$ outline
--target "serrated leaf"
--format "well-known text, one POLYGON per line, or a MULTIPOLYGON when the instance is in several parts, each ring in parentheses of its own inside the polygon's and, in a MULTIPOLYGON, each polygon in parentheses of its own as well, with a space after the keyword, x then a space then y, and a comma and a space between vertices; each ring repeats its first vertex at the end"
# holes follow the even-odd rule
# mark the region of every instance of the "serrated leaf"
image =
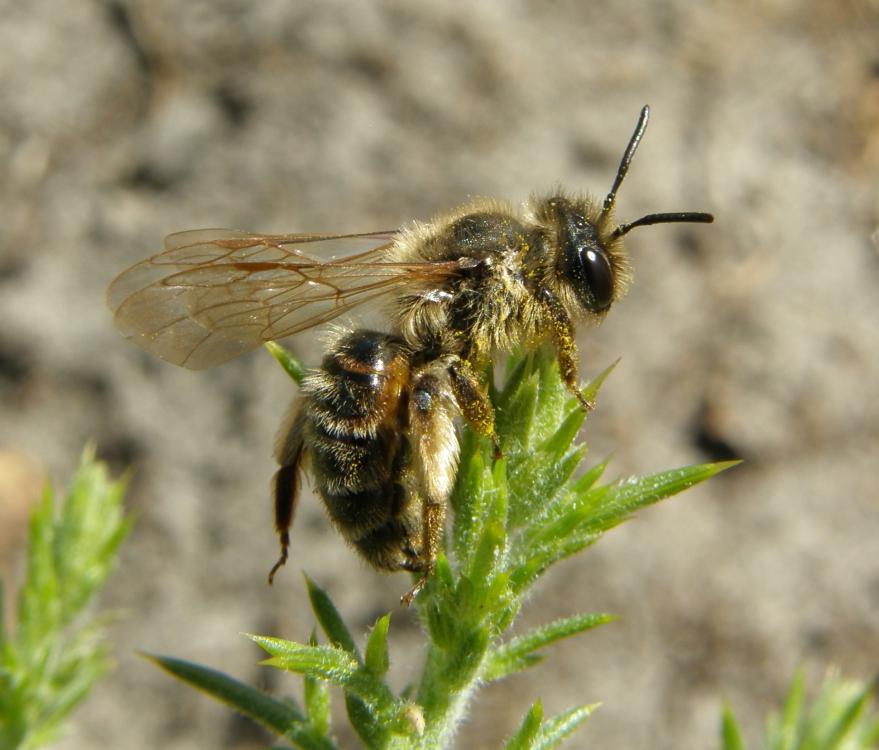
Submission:
POLYGON ((503 661, 492 659, 491 664, 487 668, 483 676, 487 682, 496 681, 515 673, 527 670, 543 662, 546 658, 546 654, 536 653, 527 653, 520 655, 511 655, 503 661))
MULTIPOLYGON (((6 624, 7 623, 5 606, 6 596, 5 587, 3 578, 0 578, 0 681, 2 681, 4 675, 3 662, 4 652, 7 647, 6 624)), ((2 701, 3 690, 0 690, 0 701, 2 701)))
POLYGON ((591 467, 569 485, 572 495, 577 496, 583 495, 590 490, 602 475, 609 461, 609 458, 594 466, 591 467))
POLYGON ((494 403, 496 407, 501 408, 505 407, 507 403, 520 386, 523 380, 529 373, 533 366, 533 358, 529 355, 525 355, 520 351, 509 354, 507 358, 504 376, 504 383, 494 403))
POLYGON ((368 748, 411 747, 404 741, 400 741, 401 736, 409 736, 423 731, 423 717, 419 708, 410 702, 394 701, 392 705, 377 706, 365 701, 358 695, 346 691, 346 710, 352 726, 368 748))
POLYGON ((629 516, 635 511, 685 490, 717 474, 741 463, 737 460, 687 466, 642 477, 634 477, 609 485, 604 492, 595 492, 594 498, 597 502, 590 502, 590 492, 583 504, 583 510, 588 512, 588 518, 584 519, 589 529, 596 530, 605 530, 617 524, 629 516))
POLYGON ((507 741, 504 746, 504 750, 530 750, 534 747, 534 743, 543 717, 543 713, 541 704, 539 699, 532 704, 516 731, 507 741))
POLYGON ((437 557, 434 570, 433 579, 438 583, 448 589, 452 589, 455 584, 453 572, 445 554, 440 552, 437 557))
POLYGON ((506 462, 502 460, 495 462, 494 466, 486 466, 477 456, 472 463, 480 469, 479 477, 470 477, 478 483, 478 488, 474 488, 467 515, 455 515, 455 535, 462 552, 459 558, 460 566, 468 571, 467 575, 474 585, 473 591, 482 590, 489 583, 491 574, 499 560, 506 536, 504 530, 507 511, 506 462))
POLYGON ((495 586, 503 588, 503 595, 495 597, 497 611, 492 618, 492 631, 495 636, 500 635, 508 629, 518 614, 522 605, 522 600, 512 588, 510 572, 506 571, 496 578, 495 586))
POLYGON ((508 501, 507 463, 503 458, 495 461, 492 467, 492 484, 495 491, 492 496, 490 520, 502 527, 506 525, 508 501))
POLYGON ((47 487, 44 491, 41 501, 31 515, 28 533, 28 549, 26 581, 19 594, 17 638, 17 645, 23 656, 38 656, 40 642, 51 629, 63 626, 54 563, 54 546, 55 532, 52 509, 52 490, 47 487))
POLYGON ((448 650, 455 642, 457 631, 453 617, 440 603, 436 598, 421 599, 427 603, 415 600, 421 610, 422 616, 425 620, 431 639, 438 649, 448 650))
POLYGON ((463 613, 473 610, 473 605, 476 598, 475 592, 477 588, 469 577, 465 574, 461 573, 459 575, 454 597, 454 615, 459 616, 463 613))
POLYGON ((591 704, 572 708, 544 722, 540 728, 533 744, 533 750, 550 750, 558 746, 576 729, 588 719, 591 714, 600 704, 591 704))
POLYGON ((319 735, 328 735, 330 730, 330 694, 326 683, 306 675, 304 678, 303 695, 309 723, 319 735))
POLYGON ((490 476, 480 453, 477 449, 472 433, 466 432, 462 444, 462 462, 457 481, 450 500, 454 512, 453 525, 454 551, 459 564, 465 567, 469 564, 469 558, 472 553, 475 541, 484 518, 487 495, 492 491, 490 476))
POLYGON ((390 613, 379 618, 369 635, 366 646, 364 663, 367 670, 377 677, 383 677, 387 672, 389 663, 387 639, 390 617, 390 613))
POLYGON ((300 386, 305 375, 305 369, 299 360, 294 357, 290 351, 275 342, 267 342, 263 345, 282 367, 291 379, 300 386))
POLYGON ((587 401, 593 402, 596 398, 600 389, 608 377, 615 369, 621 360, 618 358, 589 382, 582 390, 582 394, 587 401))
MULTIPOLYGON (((872 750, 879 741, 879 715, 868 707, 875 687, 827 676, 810 706, 805 706, 805 680, 802 670, 796 670, 779 716, 771 714, 767 722, 764 746, 765 750, 872 750)), ((731 724, 737 732, 731 712, 724 708, 724 750, 742 748, 740 737, 735 745, 736 736, 727 742, 727 724, 731 724)))
MULTIPOLYGON (((591 508, 582 506, 570 493, 562 491, 556 499, 520 535, 516 542, 515 549, 516 560, 528 562, 528 567, 540 567, 551 564, 580 550, 600 537, 604 529, 594 529, 591 522, 595 514, 591 508)), ((606 488, 598 488, 591 494, 594 499, 607 493, 606 488)))
POLYGON ((350 723, 364 744, 369 750, 387 747, 391 737, 391 733, 378 719, 369 705, 357 696, 346 692, 345 697, 346 712, 350 723))
POLYGON ((307 720, 302 712, 291 699, 280 701, 219 671, 176 658, 145 654, 143 655, 174 676, 251 719, 272 732, 285 737, 302 750, 336 750, 336 745, 327 735, 329 727, 307 720))
POLYGON ((94 459, 94 447, 87 446, 61 503, 56 508, 54 494, 48 484, 30 515, 24 581, 19 591, 15 622, 9 636, 0 636, 0 743, 12 746, 32 747, 52 741, 64 717, 83 699, 93 684, 110 668, 100 622, 83 618, 83 610, 108 578, 118 545, 129 527, 121 512, 125 480, 110 480, 103 465, 94 459))
POLYGON ((122 500, 127 482, 126 478, 116 481, 111 481, 103 464, 94 461, 94 449, 90 446, 84 450, 82 461, 69 487, 56 524, 53 545, 53 555, 58 585, 60 615, 64 623, 70 622, 85 605, 108 575, 118 547, 128 530, 128 525, 123 516, 122 500))
MULTIPOLYGON (((544 517, 524 534, 517 552, 521 564, 533 569, 540 569, 581 549, 607 530, 627 519, 635 511, 681 491, 739 463, 732 461, 684 467, 644 477, 622 480, 612 484, 593 488, 581 496, 571 497, 569 501, 555 503, 544 517)), ((518 579, 523 576, 518 571, 514 576, 518 579)))
POLYGON ((585 446, 572 449, 559 460, 551 458, 541 451, 536 452, 520 463, 510 472, 509 484, 511 488, 510 507, 508 528, 517 529, 548 513, 551 506, 556 503, 559 492, 575 471, 586 451, 585 446))
MULTIPOLYGON (((826 711, 826 715, 822 717, 824 725, 820 731, 816 731, 815 735, 820 738, 815 746, 829 750, 841 749, 849 738, 853 738, 859 718, 871 696, 871 687, 867 686, 857 691, 849 698, 844 697, 842 693, 847 692, 844 685, 836 685, 839 695, 834 695, 827 701, 828 707, 832 705, 832 710, 826 711)), ((809 746, 803 742, 804 750, 809 746)))
POLYGON ((388 727, 394 732, 400 724, 400 716, 404 709, 404 704, 395 698, 384 681, 371 672, 346 650, 335 646, 312 646, 265 636, 247 635, 271 656, 263 664, 311 676, 342 687, 347 696, 352 695, 357 697, 381 726, 388 727))
POLYGON ((531 449, 544 442, 557 430, 567 410, 565 405, 568 397, 568 392, 560 378, 555 352, 548 348, 544 348, 536 355, 535 362, 537 370, 537 389, 535 407, 535 414, 527 445, 531 449))
POLYGON ((494 680, 531 665, 527 657, 534 652, 560 640, 606 623, 614 619, 610 614, 582 614, 559 619, 514 638, 490 652, 483 670, 483 679, 494 680))
POLYGON ((580 408, 576 408, 568 413, 553 434, 539 446, 540 450, 546 453, 553 459, 557 461, 569 451, 570 447, 585 419, 586 413, 580 408))
POLYGON ((722 715, 721 732, 722 750, 745 750, 743 741, 739 727, 729 707, 725 704, 722 715))
POLYGON ((498 622, 505 619, 507 610, 517 611, 519 604, 515 596, 511 594, 509 583, 509 574, 501 567, 485 586, 483 597, 485 612, 484 622, 488 624, 494 636, 498 633, 498 622))
POLYGON ((344 649, 334 646, 311 646, 276 638, 248 634, 246 635, 270 655, 264 664, 289 671, 305 674, 342 686, 348 685, 357 673, 360 665, 357 659, 344 649))
POLYGON ((803 718, 801 713, 805 696, 805 673, 799 668, 794 674, 783 704, 782 712, 779 717, 770 716, 767 725, 767 750, 794 750, 803 718))
POLYGON ((350 633, 341 616, 326 591, 316 584, 309 576, 304 575, 309 598, 314 614, 330 643, 343 649, 353 656, 359 662, 363 662, 359 651, 350 633))
POLYGON ((531 430, 535 417, 536 412, 537 384, 538 378, 537 374, 533 373, 521 381, 517 387, 497 410, 496 415, 496 428, 501 439, 501 444, 505 453, 515 453, 524 450, 529 444, 531 436, 531 430))
POLYGON ((495 522, 489 522, 484 525, 470 565, 469 576, 478 591, 483 591, 493 578, 501 561, 504 542, 506 537, 503 527, 495 522))
MULTIPOLYGON (((330 696, 328 687, 326 683, 311 676, 304 675, 303 696, 304 707, 308 722, 319 735, 328 735, 330 730, 330 696)), ((314 646, 318 645, 314 631, 309 640, 309 645, 314 646)))
MULTIPOLYGON (((461 689, 473 679, 486 651, 489 641, 489 634, 487 626, 475 625, 466 632, 461 634, 458 647, 450 657, 446 666, 445 680, 453 693, 461 689)), ((420 699, 418 703, 424 703, 420 699)))
POLYGON ((512 590, 517 593, 521 592, 552 565, 560 560, 578 553, 598 540, 602 534, 585 531, 570 534, 560 541, 550 541, 540 545, 534 545, 527 550, 527 555, 521 555, 516 562, 510 575, 510 585, 512 590))
POLYGON ((295 724, 305 722, 305 716, 300 709, 293 704, 279 701, 259 690, 243 683, 222 672, 188 661, 177 658, 144 653, 143 656, 178 679, 207 694, 260 724, 276 734, 283 735, 295 724))

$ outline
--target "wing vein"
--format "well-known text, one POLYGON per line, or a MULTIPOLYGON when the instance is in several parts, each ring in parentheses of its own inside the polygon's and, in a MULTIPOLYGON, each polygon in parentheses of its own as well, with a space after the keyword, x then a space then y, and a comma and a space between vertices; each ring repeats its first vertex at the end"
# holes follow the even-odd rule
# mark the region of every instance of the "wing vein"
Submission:
POLYGON ((419 280, 440 283, 459 267, 456 261, 430 262, 401 262, 387 259, 398 233, 259 235, 235 230, 206 229, 178 233, 165 239, 165 250, 127 269, 112 282, 106 295, 117 329, 148 351, 172 363, 194 369, 216 365, 251 350, 266 341, 282 338, 327 322, 365 303, 376 301, 419 280), (306 244, 315 247, 326 260, 302 252, 296 246, 306 244), (337 256, 336 249, 355 250, 337 256))

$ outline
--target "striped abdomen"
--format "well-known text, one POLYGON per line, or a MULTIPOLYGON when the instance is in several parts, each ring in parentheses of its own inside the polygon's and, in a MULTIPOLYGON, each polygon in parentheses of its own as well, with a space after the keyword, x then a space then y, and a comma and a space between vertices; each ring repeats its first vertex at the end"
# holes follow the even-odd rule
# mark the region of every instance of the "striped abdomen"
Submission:
POLYGON ((287 441, 280 448, 282 468, 276 483, 276 507, 282 507, 281 493, 294 491, 292 484, 302 452, 308 456, 316 485, 332 520, 346 539, 374 566, 389 570, 420 569, 421 510, 416 492, 412 491, 409 464, 408 409, 411 369, 408 354, 401 339, 374 331, 362 330, 344 335, 324 358, 321 369, 311 372, 302 385, 303 400, 287 441))

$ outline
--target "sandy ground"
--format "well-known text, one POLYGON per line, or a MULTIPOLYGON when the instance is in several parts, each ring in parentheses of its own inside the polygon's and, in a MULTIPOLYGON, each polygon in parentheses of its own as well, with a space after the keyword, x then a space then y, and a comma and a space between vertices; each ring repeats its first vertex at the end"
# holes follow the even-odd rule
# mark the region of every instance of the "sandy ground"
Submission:
MULTIPOLYGON (((544 665, 483 692, 456 746, 496 748, 537 695, 549 714, 588 700, 604 704, 570 747, 715 748, 720 705, 727 698, 754 738, 797 664, 805 665, 813 685, 829 666, 866 679, 879 668, 879 345, 879 255, 870 237, 879 224, 879 10, 875 1, 598 3, 478 2, 357 4, 335 0, 244 2, 0 2, 0 448, 24 457, 3 461, 3 560, 11 564, 22 497, 40 469, 63 480, 88 438, 116 468, 137 468, 129 502, 138 519, 102 605, 124 613, 111 630, 118 666, 78 711, 62 748, 260 748, 268 739, 209 701, 173 683, 134 655, 138 648, 193 658, 281 692, 298 690, 297 683, 255 665, 260 654, 239 632, 259 632, 303 639, 313 627, 298 570, 306 570, 332 592, 349 621, 363 628, 394 605, 407 580, 369 571, 332 533, 317 501, 305 497, 293 536, 294 560, 274 589, 264 579, 276 555, 267 490, 274 432, 293 392, 289 381, 263 352, 196 374, 157 362, 117 336, 103 302, 104 288, 117 271, 155 250, 169 231, 225 225, 270 231, 390 229, 482 194, 518 201, 557 184, 604 194, 641 105, 651 104, 653 120, 618 200, 622 219, 665 210, 709 210, 718 216, 714 227, 669 226, 638 230, 629 237, 636 282, 602 327, 580 335, 585 376, 622 357, 584 434, 597 458, 613 452, 611 471, 621 476, 739 454, 746 465, 639 517, 548 577, 525 611, 521 625, 586 610, 615 612, 620 621, 558 647, 544 665)), ((410 615, 397 611, 392 624, 393 680, 401 686, 417 669, 422 640, 410 615)), ((291 344, 308 363, 319 361, 319 345, 306 335, 291 344)))

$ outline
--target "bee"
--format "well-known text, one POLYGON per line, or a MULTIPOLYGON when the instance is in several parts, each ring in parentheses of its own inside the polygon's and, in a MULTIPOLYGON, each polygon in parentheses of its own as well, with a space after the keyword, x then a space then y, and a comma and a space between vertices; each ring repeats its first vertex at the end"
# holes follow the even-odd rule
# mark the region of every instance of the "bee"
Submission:
POLYGON ((308 373, 276 443, 277 470, 273 484, 275 523, 282 552, 268 579, 286 562, 302 469, 307 466, 334 525, 365 561, 379 570, 418 572, 422 577, 402 599, 407 604, 428 579, 439 551, 447 501, 455 479, 459 448, 456 422, 459 417, 500 452, 493 409, 480 375, 494 354, 549 343, 555 347, 562 382, 586 410, 592 406, 579 391, 575 321, 598 323, 625 292, 631 273, 622 238, 634 228, 661 223, 714 221, 710 214, 691 212, 649 214, 629 223, 616 223, 613 214, 617 194, 646 128, 650 109, 644 106, 621 160, 612 187, 602 203, 560 191, 529 201, 520 212, 501 200, 475 199, 426 223, 414 222, 397 231, 356 234, 263 234, 217 229, 187 231, 167 237, 163 251, 121 273, 106 294, 117 328, 128 338, 163 360, 194 370, 217 365, 269 342, 327 323, 367 303, 382 303, 388 319, 386 330, 342 330, 335 333, 320 367, 308 373), (312 249, 352 242, 358 253, 321 259, 312 249))

